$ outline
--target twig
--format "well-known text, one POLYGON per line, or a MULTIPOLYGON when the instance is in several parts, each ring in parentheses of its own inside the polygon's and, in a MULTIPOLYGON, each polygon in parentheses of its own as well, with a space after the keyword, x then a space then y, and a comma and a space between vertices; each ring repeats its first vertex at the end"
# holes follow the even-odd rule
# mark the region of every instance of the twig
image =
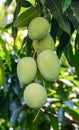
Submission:
MULTIPOLYGON (((58 116, 46 111, 47 110, 41 109, 41 111, 49 116, 49 117, 57 119, 58 117, 58 116)), ((65 117, 65 121, 69 123, 73 123, 72 124, 74 123, 78 125, 79 125, 79 121, 68 119, 70 118, 65 117)))

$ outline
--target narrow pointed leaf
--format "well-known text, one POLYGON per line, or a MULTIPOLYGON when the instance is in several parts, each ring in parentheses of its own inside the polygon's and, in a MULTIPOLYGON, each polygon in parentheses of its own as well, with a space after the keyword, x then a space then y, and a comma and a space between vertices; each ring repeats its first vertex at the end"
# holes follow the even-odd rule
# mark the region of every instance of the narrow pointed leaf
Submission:
POLYGON ((65 14, 63 14, 62 5, 61 0, 49 0, 51 1, 47 0, 46 3, 47 6, 50 10, 52 14, 57 21, 59 25, 66 33, 70 34, 70 26, 67 18, 65 14))
POLYGON ((6 78, 4 69, 3 64, 1 58, 0 59, 0 86, 3 86, 4 88, 5 91, 6 89, 6 78))
POLYGON ((34 17, 38 16, 39 10, 37 7, 30 7, 30 8, 18 16, 16 20, 15 21, 13 26, 19 28, 23 27, 27 27, 29 23, 34 17))
POLYGON ((9 53, 6 48, 6 41, 4 41, 0 36, 0 44, 2 48, 4 53, 5 53, 5 57, 7 64, 8 65, 10 70, 11 70, 11 62, 9 53))
POLYGON ((64 53, 68 61, 71 66, 74 66, 74 62, 75 64, 74 59, 73 48, 71 44, 69 43, 66 47, 64 53))

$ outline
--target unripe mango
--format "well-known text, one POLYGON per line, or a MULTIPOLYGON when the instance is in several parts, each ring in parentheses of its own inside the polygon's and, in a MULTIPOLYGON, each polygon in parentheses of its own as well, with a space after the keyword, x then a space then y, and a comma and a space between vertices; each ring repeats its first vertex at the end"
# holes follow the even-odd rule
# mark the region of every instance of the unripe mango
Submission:
POLYGON ((54 50, 54 41, 50 34, 48 33, 44 38, 38 41, 34 40, 33 41, 33 47, 35 51, 35 52, 39 53, 45 50, 54 50))
POLYGON ((17 66, 17 72, 18 78, 21 83, 26 84, 30 83, 34 78, 36 74, 37 70, 36 61, 31 57, 26 57, 22 58, 19 62, 17 66))
POLYGON ((33 19, 30 23, 28 27, 28 36, 31 38, 29 39, 36 40, 40 40, 41 39, 48 33, 50 26, 47 20, 43 17, 37 17, 33 19))
POLYGON ((47 93, 44 87, 41 85, 37 83, 32 83, 27 86, 26 87, 24 91, 24 92, 23 96, 26 103, 29 107, 34 108, 39 108, 44 107, 42 106, 46 103, 47 97, 47 93))
POLYGON ((57 80, 60 70, 60 65, 58 57, 54 52, 55 51, 48 50, 46 50, 42 52, 38 55, 37 60, 37 62, 39 70, 42 75, 46 80, 51 82, 57 80))

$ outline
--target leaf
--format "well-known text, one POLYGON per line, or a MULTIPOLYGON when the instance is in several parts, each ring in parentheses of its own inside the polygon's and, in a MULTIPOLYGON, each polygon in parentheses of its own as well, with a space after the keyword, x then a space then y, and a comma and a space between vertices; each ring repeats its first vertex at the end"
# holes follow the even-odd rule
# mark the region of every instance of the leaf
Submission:
POLYGON ((63 12, 64 11, 66 11, 70 5, 71 4, 71 0, 63 0, 62 3, 63 12))
POLYGON ((28 1, 26 0, 21 0, 21 6, 24 7, 29 7, 33 5, 28 1))
POLYGON ((16 109, 12 114, 10 121, 12 126, 15 127, 16 126, 16 122, 20 112, 21 111, 23 107, 20 107, 16 109))
POLYGON ((79 34, 77 34, 75 41, 75 49, 74 62, 75 60, 74 64, 77 76, 78 76, 78 80, 79 78, 79 59, 78 61, 79 57, 79 34))
POLYGON ((69 109, 71 109, 72 110, 74 106, 73 102, 71 101, 64 101, 63 103, 67 105, 69 109))
POLYGON ((5 5, 5 6, 9 6, 13 0, 6 0, 5 5))
POLYGON ((52 17, 51 24, 51 29, 50 33, 54 40, 55 41, 56 40, 57 32, 59 27, 55 19, 53 18, 52 17))
POLYGON ((5 57, 7 64, 8 65, 10 70, 11 70, 11 62, 9 53, 6 48, 6 41, 4 41, 0 36, 0 43, 5 54, 5 57))
POLYGON ((14 39, 15 40, 17 36, 18 29, 14 27, 12 27, 12 35, 14 39))
POLYGON ((12 27, 13 23, 14 22, 7 24, 5 27, 5 29, 7 29, 11 27, 12 27))
POLYGON ((1 57, 0 58, 0 86, 3 86, 4 88, 5 91, 6 89, 6 78, 4 69, 1 57))
POLYGON ((62 7, 62 5, 61 0, 49 0, 51 1, 47 0, 46 3, 47 6, 50 10, 52 14, 61 28, 67 33, 70 35, 70 25, 68 20, 65 14, 63 14, 62 7))
POLYGON ((79 34, 79 23, 76 18, 75 15, 74 15, 72 10, 71 9, 70 7, 67 11, 69 19, 72 23, 79 34))
POLYGON ((78 120, 79 122, 79 109, 75 108, 72 110, 67 107, 66 109, 65 107, 65 111, 71 116, 72 116, 73 120, 78 120))
POLYGON ((53 118, 51 120, 51 124, 54 130, 59 130, 58 121, 57 119, 53 118))
POLYGON ((46 0, 40 0, 42 4, 43 5, 44 5, 46 0))
POLYGON ((66 57, 68 61, 71 66, 74 66, 74 59, 73 48, 71 44, 69 43, 66 47, 64 52, 66 57))
POLYGON ((79 0, 72 0, 71 5, 71 9, 73 13, 73 17, 74 15, 78 22, 79 22, 79 0))
POLYGON ((63 123, 64 119, 64 109, 61 107, 58 112, 58 121, 61 123, 63 123))
POLYGON ((70 80, 62 78, 58 79, 63 83, 67 85, 68 86, 73 86, 73 84, 70 80))
MULTIPOLYGON (((71 36, 65 32, 63 30, 63 32, 60 38, 60 43, 57 48, 57 54, 59 57, 60 58, 63 51, 64 51, 65 47, 67 47, 67 46, 69 43, 71 36)), ((72 23, 70 23, 71 31, 71 35, 74 31, 74 28, 72 23)))
POLYGON ((63 86, 60 86, 58 89, 58 95, 60 95, 60 97, 63 101, 63 99, 67 99, 68 96, 67 93, 63 88, 63 86))
POLYGON ((14 22, 17 17, 19 13, 21 8, 21 4, 20 0, 18 0, 17 3, 14 13, 13 22, 14 22))
POLYGON ((70 38, 70 34, 69 36, 66 32, 63 32, 60 38, 60 43, 57 48, 57 54, 60 58, 61 56, 61 55, 63 51, 69 42, 70 38))
POLYGON ((31 56, 32 51, 31 50, 32 40, 28 37, 27 36, 26 43, 26 54, 27 56, 31 56))
POLYGON ((37 7, 30 7, 29 9, 25 11, 21 14, 18 16, 13 25, 15 27, 19 28, 23 27, 27 27, 29 23, 34 17, 38 16, 39 10, 37 7))

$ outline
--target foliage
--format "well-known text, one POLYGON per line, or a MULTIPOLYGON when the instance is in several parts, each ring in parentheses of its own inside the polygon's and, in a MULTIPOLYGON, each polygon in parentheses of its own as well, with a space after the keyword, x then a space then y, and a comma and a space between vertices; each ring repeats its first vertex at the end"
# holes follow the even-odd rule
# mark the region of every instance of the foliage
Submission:
MULTIPOLYGON (((0 129, 3 130, 8 129, 12 127, 16 130, 39 130, 43 129, 45 130, 49 130, 52 128, 55 130, 63 129, 68 130, 70 129, 75 130, 75 128, 74 123, 78 129, 79 125, 79 59, 78 61, 79 55, 79 1, 77 0, 28 0, 16 0, 15 2, 12 0, 6 0, 5 4, 6 10, 11 6, 13 7, 13 8, 12 12, 13 16, 11 21, 7 22, 3 25, 1 21, 0 25, 0 80, 0 129), (32 109, 27 106, 24 101, 23 97, 23 93, 25 86, 22 85, 18 80, 16 70, 17 64, 19 59, 25 56, 34 56, 34 51, 32 46, 32 42, 29 38, 27 34, 27 29, 30 21, 37 16, 42 16, 46 18, 49 22, 51 26, 51 30, 50 34, 54 39, 55 45, 55 49, 60 60, 61 65, 60 74, 58 79, 56 82, 50 83, 43 79, 39 73, 38 71, 37 76, 37 82, 41 83, 42 84, 46 87, 48 93, 48 97, 47 102, 44 107, 38 110, 39 109, 32 109)), ((3 21, 5 17, 7 19, 9 12, 5 13, 7 11, 4 11, 0 18, 2 22, 3 21)))

